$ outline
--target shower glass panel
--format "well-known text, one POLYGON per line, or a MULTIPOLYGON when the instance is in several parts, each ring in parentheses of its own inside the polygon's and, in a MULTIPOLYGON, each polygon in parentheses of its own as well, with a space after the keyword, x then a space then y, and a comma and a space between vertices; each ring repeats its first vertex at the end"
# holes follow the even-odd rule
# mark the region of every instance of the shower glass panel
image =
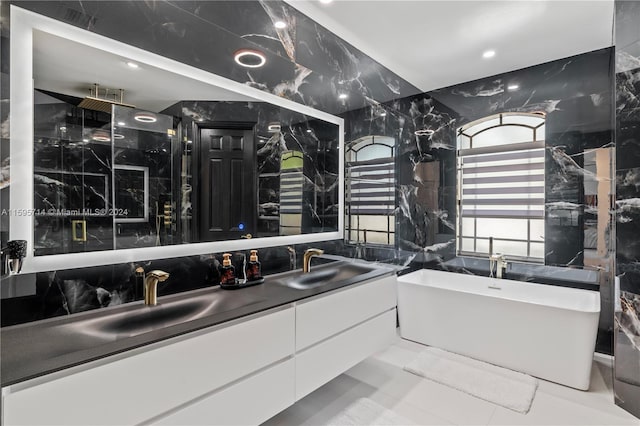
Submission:
POLYGON ((110 130, 111 126, 111 114, 79 108, 63 95, 36 90, 34 94, 34 210, 25 214, 33 214, 34 228, 34 250, 36 255, 57 254, 109 249, 113 246, 112 218, 109 212, 111 205, 112 171, 110 165, 112 156, 110 130))
POLYGON ((121 106, 113 105, 113 131, 114 203, 114 232, 115 248, 135 248, 171 244, 176 231, 175 207, 172 184, 172 152, 175 133, 172 116, 121 106))
POLYGON ((175 136, 173 117, 114 104, 110 113, 77 107, 77 99, 56 93, 36 90, 34 94, 34 212, 34 247, 36 255, 58 254, 119 248, 129 248, 171 244, 176 230, 175 207, 172 184, 172 141, 175 136))

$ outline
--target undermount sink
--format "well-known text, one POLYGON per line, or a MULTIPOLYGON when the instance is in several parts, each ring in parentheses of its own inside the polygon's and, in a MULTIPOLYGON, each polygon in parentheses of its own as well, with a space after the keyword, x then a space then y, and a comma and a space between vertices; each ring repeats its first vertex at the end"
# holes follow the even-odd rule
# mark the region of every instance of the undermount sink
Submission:
POLYGON ((207 293, 195 298, 189 298, 162 302, 162 298, 158 305, 152 306, 140 305, 134 309, 118 312, 81 322, 77 325, 82 328, 84 333, 97 337, 118 338, 130 337, 194 320, 216 313, 228 311, 239 307, 261 302, 262 300, 253 301, 248 304, 246 300, 236 299, 230 299, 222 300, 213 293, 207 293))
POLYGON ((167 326, 195 319, 204 315, 214 303, 210 301, 192 300, 164 305, 160 304, 156 306, 146 306, 137 311, 117 315, 107 320, 103 320, 101 330, 109 333, 135 335, 148 330, 153 329, 159 326, 167 326))
POLYGON ((340 263, 338 264, 332 264, 324 265, 308 273, 301 274, 291 277, 282 279, 279 283, 286 286, 294 289, 303 290, 334 284, 346 282, 354 278, 377 270, 376 268, 365 265, 350 263, 340 263))

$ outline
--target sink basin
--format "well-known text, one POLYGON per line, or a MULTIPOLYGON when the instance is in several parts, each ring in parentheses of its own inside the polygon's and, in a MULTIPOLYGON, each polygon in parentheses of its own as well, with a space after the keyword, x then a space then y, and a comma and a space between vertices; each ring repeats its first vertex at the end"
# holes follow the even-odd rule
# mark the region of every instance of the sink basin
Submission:
POLYGON ((299 274, 295 276, 280 280, 280 284, 292 288, 302 290, 314 288, 332 284, 344 283, 355 278, 377 270, 375 268, 365 265, 350 263, 344 263, 340 264, 330 264, 320 267, 305 274, 299 274))
POLYGON ((136 335, 154 328, 167 326, 195 319, 204 315, 209 309, 213 303, 211 301, 197 300, 188 300, 178 303, 174 303, 163 305, 144 307, 137 311, 116 315, 103 322, 101 330, 106 332, 118 334, 136 335))
POLYGON ((79 322, 75 327, 82 328, 83 333, 96 337, 115 339, 130 337, 191 321, 213 314, 217 314, 227 311, 261 302, 263 299, 248 301, 241 298, 225 299, 218 297, 216 292, 206 294, 203 294, 196 298, 187 298, 162 302, 155 306, 140 305, 134 308, 79 322))

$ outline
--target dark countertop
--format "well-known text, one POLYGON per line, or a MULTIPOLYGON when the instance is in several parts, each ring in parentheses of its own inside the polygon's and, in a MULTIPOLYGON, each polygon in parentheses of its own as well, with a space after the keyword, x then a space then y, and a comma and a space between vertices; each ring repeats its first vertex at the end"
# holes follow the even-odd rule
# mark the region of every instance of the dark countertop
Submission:
MULTIPOLYGON (((217 286, 158 298, 159 306, 145 307, 141 302, 137 302, 56 318, 8 327, 0 329, 1 355, 0 360, 1 382, 3 387, 140 347, 233 320, 377 277, 394 274, 395 270, 379 265, 368 265, 372 270, 361 275, 317 287, 300 290, 288 287, 281 283, 288 278, 300 275, 300 270, 267 276, 264 284, 236 290, 224 290, 217 286), (108 332, 92 332, 94 325, 103 322, 108 318, 144 315, 145 310, 157 312, 162 309, 170 309, 174 311, 182 305, 206 299, 210 301, 205 314, 194 315, 183 322, 167 326, 142 328, 136 331, 137 335, 108 332)), ((314 267, 312 272, 338 268, 351 262, 342 261, 314 267)))

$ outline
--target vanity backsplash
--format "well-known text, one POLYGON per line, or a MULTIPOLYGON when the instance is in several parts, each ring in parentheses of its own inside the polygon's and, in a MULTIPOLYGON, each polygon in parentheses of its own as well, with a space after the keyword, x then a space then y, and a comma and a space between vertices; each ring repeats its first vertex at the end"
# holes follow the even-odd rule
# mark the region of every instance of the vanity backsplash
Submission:
MULTIPOLYGON (((68 315, 89 310, 118 305, 143 299, 143 278, 136 274, 136 269, 142 267, 147 272, 153 270, 162 270, 171 274, 167 280, 158 284, 158 296, 162 296, 210 286, 216 286, 220 283, 218 269, 222 260, 222 253, 215 254, 183 257, 73 269, 27 274, 20 277, 21 281, 30 280, 35 282, 35 294, 18 297, 2 299, 1 312, 2 326, 6 326, 64 315, 68 315)), ((259 250, 264 275, 291 270, 292 262, 303 255, 292 257, 286 247, 276 247, 259 250)), ((237 270, 242 272, 243 254, 248 256, 248 252, 233 252, 233 260, 237 270)))

